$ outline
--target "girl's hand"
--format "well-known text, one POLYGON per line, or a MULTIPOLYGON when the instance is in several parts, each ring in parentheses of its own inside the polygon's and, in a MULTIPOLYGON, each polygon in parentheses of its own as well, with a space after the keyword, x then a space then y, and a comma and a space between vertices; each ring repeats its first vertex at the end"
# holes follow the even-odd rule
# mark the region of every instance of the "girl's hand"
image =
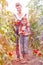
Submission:
POLYGON ((20 33, 21 34, 23 34, 24 36, 25 33, 23 29, 20 33))

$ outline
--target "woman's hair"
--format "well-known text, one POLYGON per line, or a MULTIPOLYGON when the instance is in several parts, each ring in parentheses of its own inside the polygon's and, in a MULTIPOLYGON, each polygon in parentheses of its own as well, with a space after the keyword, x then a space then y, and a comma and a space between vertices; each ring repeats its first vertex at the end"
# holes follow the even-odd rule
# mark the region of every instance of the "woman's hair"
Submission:
POLYGON ((16 7, 21 6, 21 4, 19 2, 15 4, 16 7))

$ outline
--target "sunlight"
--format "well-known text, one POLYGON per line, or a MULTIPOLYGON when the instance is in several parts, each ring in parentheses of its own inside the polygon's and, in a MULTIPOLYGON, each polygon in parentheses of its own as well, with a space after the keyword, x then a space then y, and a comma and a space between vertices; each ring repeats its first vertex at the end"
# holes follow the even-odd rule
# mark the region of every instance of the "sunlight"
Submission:
POLYGON ((24 12, 28 12, 28 8, 27 10, 26 5, 28 4, 29 0, 14 0, 10 1, 12 0, 7 0, 8 4, 8 7, 6 9, 11 11, 12 12, 16 12, 15 5, 15 3, 20 2, 23 7, 24 8, 22 8, 24 12))

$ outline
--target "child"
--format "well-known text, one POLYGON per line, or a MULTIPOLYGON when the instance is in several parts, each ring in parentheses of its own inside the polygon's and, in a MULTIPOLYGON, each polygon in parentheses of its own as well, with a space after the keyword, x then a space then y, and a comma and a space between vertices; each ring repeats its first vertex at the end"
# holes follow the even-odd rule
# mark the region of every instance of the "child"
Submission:
POLYGON ((28 18, 24 17, 23 16, 21 24, 19 28, 20 41, 20 49, 22 50, 20 50, 23 57, 24 58, 27 60, 28 58, 28 41, 29 37, 28 37, 30 34, 30 24, 28 24, 27 19, 28 18))

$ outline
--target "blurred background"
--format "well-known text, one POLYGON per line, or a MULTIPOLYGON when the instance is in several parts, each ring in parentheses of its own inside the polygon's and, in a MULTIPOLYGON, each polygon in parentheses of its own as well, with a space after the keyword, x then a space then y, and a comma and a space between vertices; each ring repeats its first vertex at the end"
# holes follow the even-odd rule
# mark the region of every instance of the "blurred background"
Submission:
MULTIPOLYGON (((7 61, 8 62, 9 61, 11 63, 11 61, 12 59, 15 59, 16 56, 14 55, 15 54, 15 52, 14 53, 12 53, 12 51, 15 51, 15 48, 16 48, 16 44, 15 44, 15 41, 17 37, 15 36, 14 29, 12 25, 12 21, 14 19, 15 22, 14 13, 16 13, 16 8, 15 8, 15 4, 16 2, 20 2, 22 6, 22 11, 27 13, 28 16, 28 22, 30 22, 30 28, 31 28, 31 35, 29 36, 29 49, 31 49, 33 51, 33 49, 38 49, 36 51, 39 50, 41 54, 40 55, 37 55, 35 54, 35 56, 37 56, 38 58, 43 58, 43 0, 12 0, 12 1, 11 0, 0 0, 0 65, 5 65, 7 61), (10 51, 10 54, 9 54, 9 51, 10 51), (13 54, 13 57, 12 57, 13 54), (5 58, 7 58, 5 59, 5 58), (15 56, 15 57, 14 57, 15 56), (6 60, 6 61, 5 61, 6 60)), ((11 64, 10 64, 11 65, 11 64)))

